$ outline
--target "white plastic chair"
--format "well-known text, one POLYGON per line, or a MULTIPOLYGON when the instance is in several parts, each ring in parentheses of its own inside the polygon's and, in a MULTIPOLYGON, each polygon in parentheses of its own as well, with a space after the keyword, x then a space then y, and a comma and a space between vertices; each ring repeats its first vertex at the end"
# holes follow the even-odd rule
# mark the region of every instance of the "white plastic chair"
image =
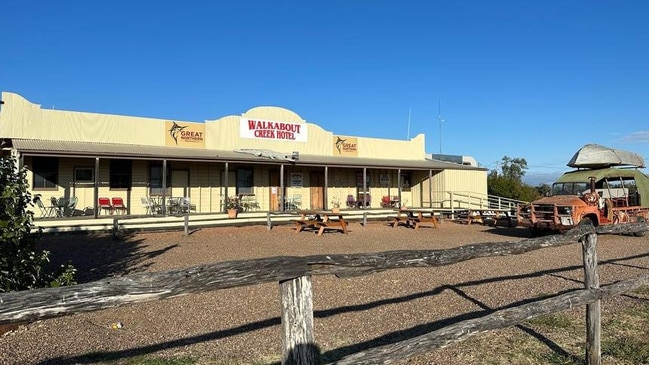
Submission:
POLYGON ((192 210, 196 211, 196 209, 195 205, 191 204, 191 199, 188 197, 184 197, 179 199, 179 211, 183 213, 191 213, 192 210))
POLYGON ((141 197, 141 203, 142 205, 145 209, 145 214, 150 215, 152 215, 154 212, 154 205, 152 199, 147 197, 141 197))
POLYGON ((301 194, 294 194, 291 201, 292 205, 294 205, 296 209, 300 209, 302 205, 302 198, 301 194))
POLYGON ((45 206, 40 195, 37 195, 34 199, 34 201, 39 208, 41 215, 41 217, 51 217, 55 215, 54 208, 54 206, 45 206))

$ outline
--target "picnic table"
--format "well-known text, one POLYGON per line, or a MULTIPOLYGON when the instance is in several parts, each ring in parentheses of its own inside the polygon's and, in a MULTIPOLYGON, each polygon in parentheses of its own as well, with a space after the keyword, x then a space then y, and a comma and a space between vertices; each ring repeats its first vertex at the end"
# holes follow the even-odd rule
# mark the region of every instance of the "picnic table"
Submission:
POLYGON ((495 226, 499 219, 503 218, 506 219, 509 227, 514 227, 514 223, 513 223, 510 209, 500 209, 480 208, 476 209, 475 208, 467 210, 466 215, 466 220, 468 225, 475 223, 487 224, 487 221, 492 221, 494 226, 495 226))
POLYGON ((318 236, 321 236, 325 230, 338 230, 345 234, 347 233, 347 223, 340 212, 335 213, 331 211, 303 210, 296 213, 300 215, 300 218, 294 221, 296 227, 295 234, 305 230, 318 231, 318 236))
POLYGON ((431 226, 435 228, 439 228, 439 222, 435 215, 434 208, 401 208, 397 210, 397 216, 391 218, 390 224, 393 228, 402 225, 416 229, 420 228, 422 226, 431 226))

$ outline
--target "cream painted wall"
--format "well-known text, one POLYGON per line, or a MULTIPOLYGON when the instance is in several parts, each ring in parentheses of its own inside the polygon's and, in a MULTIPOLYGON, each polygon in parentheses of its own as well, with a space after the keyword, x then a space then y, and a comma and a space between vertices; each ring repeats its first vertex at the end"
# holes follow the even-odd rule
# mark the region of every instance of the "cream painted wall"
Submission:
POLYGON ((47 109, 42 109, 40 105, 31 103, 19 95, 11 93, 3 92, 2 99, 5 103, 2 107, 0 114, 0 136, 7 138, 16 138, 97 142, 164 146, 165 120, 149 118, 67 111, 47 109))
MULTIPOLYGON (((5 103, 0 112, 0 136, 6 138, 17 138, 111 143, 165 146, 166 126, 167 119, 160 119, 104 114, 46 109, 37 104, 33 104, 18 94, 3 92, 2 99, 5 103)), ((254 148, 289 153, 296 151, 305 154, 332 156, 334 151, 334 133, 325 130, 318 125, 307 122, 294 112, 280 107, 255 107, 239 116, 228 116, 215 120, 205 121, 205 147, 209 149, 228 150, 254 148), (308 142, 239 138, 239 125, 241 117, 297 123, 302 123, 307 128, 308 142)), ((403 140, 357 137, 358 147, 358 157, 400 159, 425 159, 425 136, 421 134, 407 141, 403 140)), ((202 124, 188 121, 175 122, 202 124)))
POLYGON ((455 207, 460 203, 468 208, 468 204, 476 205, 483 201, 486 205, 487 193, 487 170, 445 170, 433 176, 433 202, 435 206, 446 207, 451 207, 451 199, 456 201, 455 207))
MULTIPOLYGON (((324 130, 320 126, 300 120, 293 120, 295 113, 281 108, 274 108, 273 116, 277 116, 278 120, 302 123, 307 127, 308 142, 257 139, 239 138, 239 125, 241 117, 237 116, 229 116, 216 120, 206 122, 206 148, 226 150, 243 149, 265 149, 290 154, 293 150, 305 154, 311 154, 329 156, 334 155, 334 136, 338 136, 331 132, 324 130), (278 119, 285 115, 287 119, 278 119)), ((402 140, 392 140, 375 138, 357 137, 358 145, 358 157, 373 158, 406 159, 425 159, 425 136, 421 134, 408 141, 402 140)), ((252 119, 257 113, 249 114, 244 112, 243 117, 252 119)), ((265 120, 271 120, 266 115, 265 120)), ((269 110, 268 106, 264 110, 269 110)))

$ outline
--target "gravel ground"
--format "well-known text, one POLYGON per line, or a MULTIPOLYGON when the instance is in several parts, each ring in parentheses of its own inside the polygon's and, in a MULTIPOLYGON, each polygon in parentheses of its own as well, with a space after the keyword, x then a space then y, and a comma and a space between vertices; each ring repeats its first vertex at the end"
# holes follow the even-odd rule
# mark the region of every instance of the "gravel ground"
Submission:
MULTIPOLYGON (((479 259, 443 267, 402 269, 348 279, 325 276, 313 277, 316 343, 329 361, 370 348, 411 338, 469 316, 474 316, 530 298, 582 286, 581 246, 575 244, 565 247, 545 249, 521 255, 479 259)), ((0 364, 92 364, 110 361, 121 363, 134 356, 201 356, 203 364, 269 364, 278 362, 281 348, 279 291, 277 284, 270 283, 200 294, 45 320, 24 325, 0 337, 0 364), (107 328, 113 322, 123 322, 121 330, 107 328)), ((162 271, 215 262, 286 255, 300 256, 317 254, 375 252, 394 250, 441 249, 481 242, 516 241, 528 236, 524 228, 500 228, 444 222, 439 229, 425 228, 414 230, 403 227, 391 228, 381 223, 351 224, 347 236, 333 231, 320 237, 310 232, 294 234, 292 226, 279 226, 268 232, 265 226, 203 228, 186 237, 179 231, 138 233, 117 241, 102 235, 69 235, 47 236, 42 240, 43 248, 52 251, 52 260, 57 263, 70 259, 79 270, 79 283, 132 273, 162 271)), ((648 272, 649 237, 600 236, 598 249, 601 285, 648 272)), ((402 362, 413 364, 484 364, 484 358, 462 356, 462 347, 452 346, 402 362)))

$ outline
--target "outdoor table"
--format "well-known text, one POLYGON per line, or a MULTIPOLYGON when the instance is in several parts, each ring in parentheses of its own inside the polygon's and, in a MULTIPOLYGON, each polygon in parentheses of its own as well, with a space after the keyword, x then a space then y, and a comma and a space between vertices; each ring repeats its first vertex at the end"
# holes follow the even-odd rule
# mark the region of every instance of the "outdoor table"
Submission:
POLYGON ((423 226, 431 226, 435 228, 439 228, 439 223, 434 214, 434 209, 430 208, 429 209, 423 208, 402 208, 397 210, 397 216, 392 218, 390 224, 393 228, 399 225, 403 225, 407 227, 413 227, 415 230, 423 226))
POLYGON ((178 210, 179 204, 179 198, 176 198, 167 196, 163 198, 162 194, 157 196, 151 196, 151 203, 152 204, 151 211, 154 212, 161 212, 164 205, 166 214, 177 214, 179 209, 178 210))
POLYGON ((168 213, 173 215, 182 213, 181 212, 180 201, 181 198, 177 197, 169 197, 171 198, 167 198, 167 202, 166 206, 167 210, 168 213))
POLYGON ((470 225, 475 222, 485 224, 488 219, 493 221, 495 226, 498 220, 502 218, 506 219, 510 228, 514 226, 511 215, 510 214, 511 210, 507 209, 500 209, 478 208, 479 209, 472 208, 467 211, 467 224, 470 225))
POLYGON ((302 210, 296 213, 300 215, 299 219, 294 221, 296 227, 295 234, 307 229, 314 230, 318 230, 318 236, 321 236, 325 230, 338 230, 345 234, 347 233, 347 223, 340 212, 335 213, 331 211, 302 210))

